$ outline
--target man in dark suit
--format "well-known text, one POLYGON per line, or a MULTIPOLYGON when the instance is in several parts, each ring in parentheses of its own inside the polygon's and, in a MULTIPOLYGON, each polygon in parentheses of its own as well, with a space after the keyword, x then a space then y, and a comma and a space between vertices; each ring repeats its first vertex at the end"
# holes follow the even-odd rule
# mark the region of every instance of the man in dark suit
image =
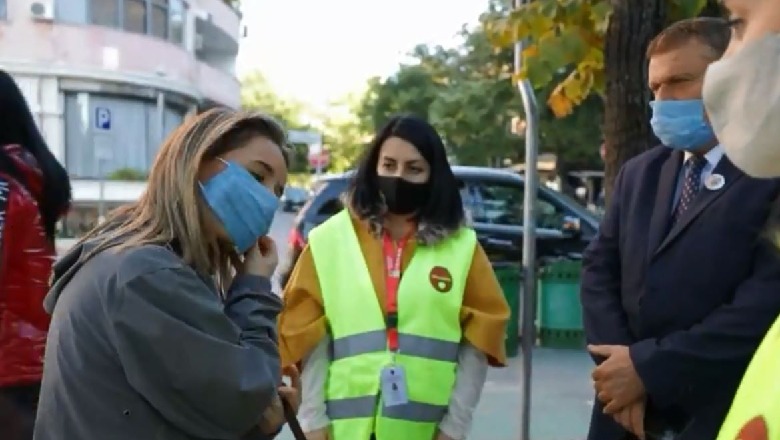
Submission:
POLYGON ((589 434, 591 440, 657 439, 714 440, 749 360, 780 309, 780 258, 761 234, 780 191, 779 181, 750 179, 729 162, 708 124, 701 101, 702 79, 708 63, 717 60, 727 47, 731 29, 724 20, 699 18, 676 23, 662 33, 649 45, 649 84, 655 96, 651 126, 663 144, 628 161, 617 175, 614 191, 598 235, 585 252, 581 292, 587 341, 598 366, 593 371, 596 398, 589 434))

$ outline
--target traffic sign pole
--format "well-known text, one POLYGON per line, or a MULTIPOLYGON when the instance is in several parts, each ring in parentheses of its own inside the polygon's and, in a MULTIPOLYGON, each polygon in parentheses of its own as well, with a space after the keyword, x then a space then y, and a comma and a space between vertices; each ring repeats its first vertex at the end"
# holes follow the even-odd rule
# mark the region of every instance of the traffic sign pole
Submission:
MULTIPOLYGON (((530 428, 532 364, 532 354, 536 339, 535 321, 537 280, 536 261, 536 215, 538 184, 538 171, 537 167, 539 130, 538 123, 538 107, 533 88, 528 80, 519 81, 517 86, 523 102, 526 123, 525 128, 525 157, 523 235, 523 250, 522 261, 524 282, 520 293, 522 300, 522 328, 521 349, 522 353, 521 412, 521 425, 520 440, 530 440, 530 428)), ((522 53, 525 42, 519 40, 515 45, 515 73, 519 73, 522 67, 522 53)), ((515 9, 520 8, 531 0, 514 0, 515 9)))

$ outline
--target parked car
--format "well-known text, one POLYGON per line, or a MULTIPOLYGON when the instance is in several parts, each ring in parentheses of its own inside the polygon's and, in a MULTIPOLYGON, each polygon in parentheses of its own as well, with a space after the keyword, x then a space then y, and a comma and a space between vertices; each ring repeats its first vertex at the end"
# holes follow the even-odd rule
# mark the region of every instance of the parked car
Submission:
POLYGON ((286 186, 280 200, 283 212, 296 212, 305 205, 309 197, 309 192, 303 188, 291 186, 286 186))
MULTIPOLYGON (((476 232, 478 239, 492 262, 520 262, 522 257, 524 177, 511 171, 490 168, 455 166, 453 170, 459 184, 467 219, 476 232)), ((575 254, 581 253, 598 231, 599 218, 583 207, 575 200, 540 184, 537 208, 537 257, 541 258, 575 254)), ((310 231, 344 208, 341 198, 348 188, 352 173, 324 177, 315 183, 310 201, 299 211, 289 235, 289 259, 280 277, 281 284, 285 285, 290 273, 306 243, 310 231)))

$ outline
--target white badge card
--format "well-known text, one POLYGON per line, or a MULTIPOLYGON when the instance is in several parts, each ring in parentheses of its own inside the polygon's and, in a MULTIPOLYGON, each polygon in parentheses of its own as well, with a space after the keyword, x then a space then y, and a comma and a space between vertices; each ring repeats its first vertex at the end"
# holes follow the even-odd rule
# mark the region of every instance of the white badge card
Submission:
POLYGON ((382 399, 385 407, 389 407, 401 405, 408 403, 408 397, 405 372, 401 366, 395 365, 383 368, 380 378, 381 385, 382 399))

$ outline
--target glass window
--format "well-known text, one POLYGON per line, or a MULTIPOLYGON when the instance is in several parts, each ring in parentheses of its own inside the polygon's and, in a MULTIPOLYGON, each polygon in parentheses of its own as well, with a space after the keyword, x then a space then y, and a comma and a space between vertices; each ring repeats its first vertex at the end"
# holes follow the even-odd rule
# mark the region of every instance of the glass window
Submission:
MULTIPOLYGON (((503 225, 514 225, 519 226, 523 224, 523 204, 524 198, 523 187, 506 182, 474 181, 460 190, 461 194, 468 217, 475 223, 485 223, 503 225)), ((537 203, 537 226, 541 228, 560 229, 562 225, 564 214, 556 205, 544 199, 541 193, 537 203)))
POLYGON ((5 0, 0 0, 0 19, 5 19, 7 11, 6 12, 7 6, 7 1, 5 0))
POLYGON ((186 6, 182 0, 170 0, 169 5, 170 29, 170 41, 180 45, 184 45, 184 35, 186 11, 186 6))
POLYGON ((168 7, 168 0, 152 0, 151 21, 151 34, 164 39, 168 39, 169 30, 168 7))
POLYGON ((124 0, 124 5, 123 14, 124 20, 123 27, 126 31, 140 33, 146 33, 147 28, 146 17, 146 0, 124 0))
POLYGON ((156 102, 122 97, 80 94, 67 94, 65 98, 65 160, 68 171, 75 178, 95 178, 122 169, 130 169, 143 173, 147 173, 158 144, 156 140, 151 145, 152 133, 156 133, 157 127, 149 122, 159 120, 156 102), (101 112, 107 116, 109 123, 105 125, 98 125, 97 116, 101 112))
MULTIPOLYGON (((72 0, 67 2, 59 1, 55 2, 55 16, 57 20, 70 23, 84 24, 89 22, 89 0, 72 0)), ((0 0, 1 4, 4 0, 0 0)))
POLYGON ((119 27, 119 0, 91 0, 90 10, 91 14, 91 23, 98 25, 113 27, 119 27))

